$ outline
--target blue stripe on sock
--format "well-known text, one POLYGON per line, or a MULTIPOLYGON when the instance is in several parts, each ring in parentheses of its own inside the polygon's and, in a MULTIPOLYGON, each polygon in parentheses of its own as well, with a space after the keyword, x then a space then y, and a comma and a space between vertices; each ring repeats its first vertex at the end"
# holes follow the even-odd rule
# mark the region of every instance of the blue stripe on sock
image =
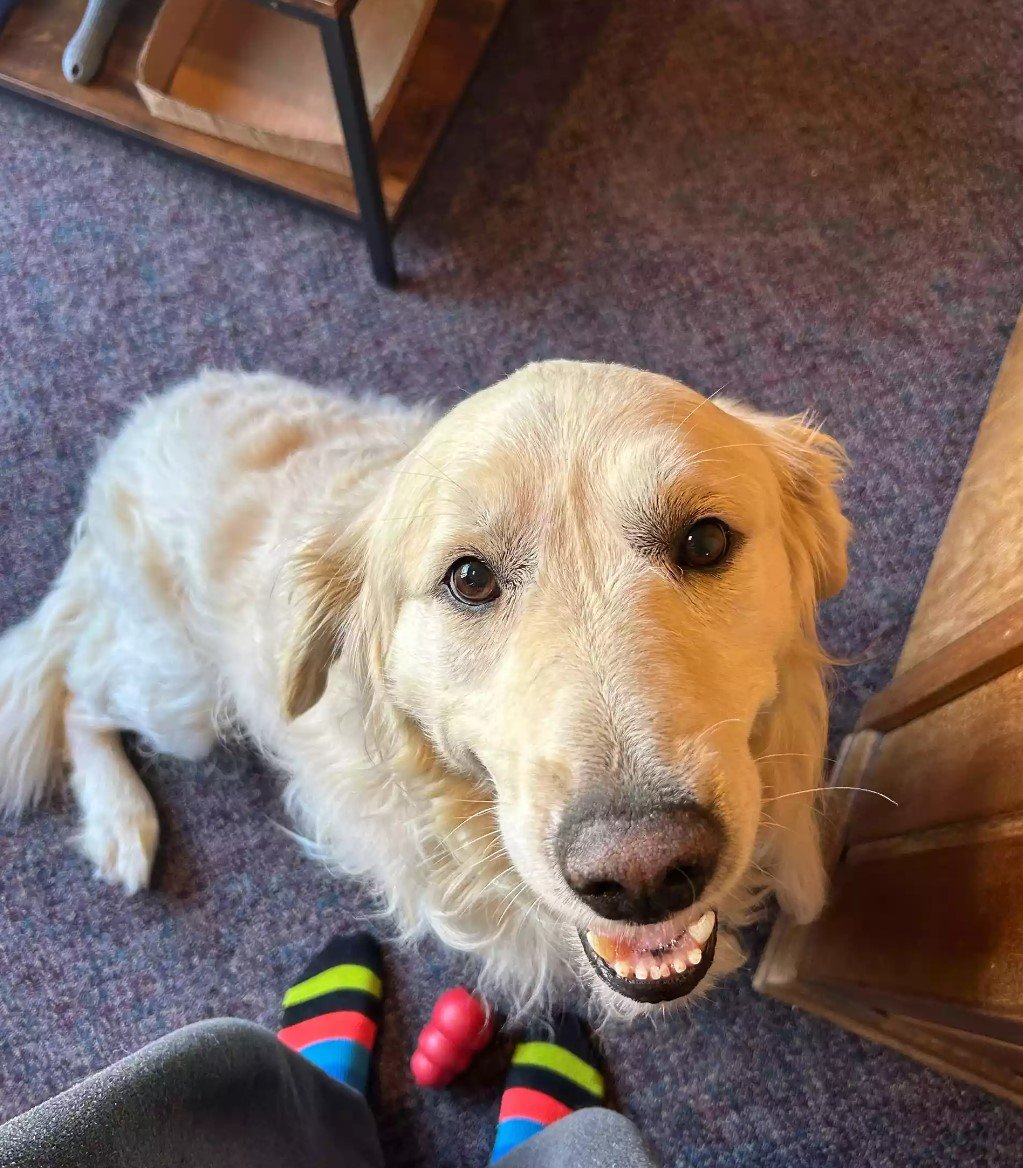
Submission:
POLYGON ((537 1121, 523 1118, 509 1118, 498 1124, 494 1149, 490 1160, 491 1164, 526 1140, 544 1129, 545 1125, 537 1121))
POLYGON ((353 1040, 336 1038, 314 1042, 303 1048, 300 1054, 336 1080, 346 1083, 362 1093, 366 1094, 371 1057, 371 1052, 367 1047, 353 1040))

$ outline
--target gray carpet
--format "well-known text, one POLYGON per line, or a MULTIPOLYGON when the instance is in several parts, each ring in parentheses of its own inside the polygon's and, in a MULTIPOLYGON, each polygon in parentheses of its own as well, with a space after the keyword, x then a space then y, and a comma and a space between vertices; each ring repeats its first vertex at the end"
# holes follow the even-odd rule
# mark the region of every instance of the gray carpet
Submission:
MULTIPOLYGON (((846 671, 834 705, 837 736, 892 668, 1023 294, 1023 14, 1016 0, 910 0, 886 6, 861 0, 591 0, 587 4, 516 0, 406 218, 397 242, 406 289, 386 294, 370 282, 358 236, 331 218, 19 100, 0 97, 0 625, 28 613, 58 566, 96 444, 133 400, 205 364, 275 368, 319 382, 446 397, 491 381, 532 357, 560 355, 633 362, 782 411, 814 406, 855 459, 846 495, 858 532, 851 586, 824 614, 830 646, 863 662, 846 671)), ((69 816, 48 811, 0 834, 0 1116, 14 1113, 174 1026, 220 1013, 273 1022, 279 992, 310 948, 360 915, 359 895, 301 859, 284 834, 273 778, 256 760, 221 754, 199 768, 149 758, 143 768, 162 810, 166 836, 154 890, 130 902, 95 884, 66 844, 69 816)), ((1019 1163, 1023 1117, 990 1097, 753 993, 746 974, 671 1023, 613 1034, 605 1047, 624 1109, 637 1120, 666 1164, 807 1166, 1019 1163)), ((456 973, 451 960, 430 946, 392 971, 378 1107, 392 1164, 476 1166, 485 1162, 504 1051, 487 1056, 477 1086, 432 1096, 413 1091, 403 1061, 437 991, 456 973)))

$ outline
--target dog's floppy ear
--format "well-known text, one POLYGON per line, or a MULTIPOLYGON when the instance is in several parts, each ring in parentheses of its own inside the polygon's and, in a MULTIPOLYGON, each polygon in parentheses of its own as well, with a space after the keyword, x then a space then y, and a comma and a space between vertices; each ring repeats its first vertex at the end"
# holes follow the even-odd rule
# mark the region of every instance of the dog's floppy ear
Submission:
POLYGON ((761 769, 768 817, 776 825, 770 833, 767 867, 774 875, 778 903, 801 924, 815 919, 824 905, 827 883, 819 839, 817 794, 822 783, 827 739, 828 705, 826 687, 829 660, 819 645, 816 629, 816 603, 841 591, 848 574, 847 547, 851 530, 835 490, 848 461, 841 445, 802 417, 774 418, 760 417, 760 429, 770 434, 785 509, 784 530, 803 633, 779 665, 780 683, 761 769))
POLYGON ((838 441, 824 433, 804 415, 785 417, 773 416, 730 401, 718 401, 721 408, 756 428, 768 440, 767 448, 780 483, 786 513, 785 538, 790 542, 794 571, 805 565, 812 574, 813 596, 818 601, 834 596, 844 587, 848 573, 847 550, 851 526, 843 514, 836 489, 845 472, 847 459, 844 449, 838 441))
POLYGON ((794 647, 779 664, 780 684, 776 698, 755 729, 751 743, 761 776, 764 805, 760 860, 761 870, 772 876, 772 887, 782 908, 802 924, 817 918, 824 904, 827 884, 819 834, 817 801, 823 775, 823 759, 827 744, 828 705, 825 683, 825 664, 814 640, 794 647))
POLYGON ((318 702, 325 690, 330 668, 340 651, 350 614, 361 587, 363 557, 357 543, 343 548, 337 537, 329 531, 318 531, 291 553, 282 575, 286 607, 286 623, 279 668, 283 711, 288 719, 297 718, 318 702))
POLYGON ((843 447, 833 438, 823 433, 803 416, 776 418, 761 416, 757 423, 772 436, 776 462, 788 512, 789 531, 798 540, 807 556, 813 575, 815 595, 818 601, 834 596, 844 587, 848 573, 847 549, 851 526, 842 511, 835 488, 845 472, 847 460, 843 447))
POLYGON ((777 696, 755 732, 754 751, 761 773, 766 816, 762 837, 762 858, 782 907, 801 923, 815 919, 824 904, 827 880, 823 864, 817 820, 817 794, 821 785, 827 738, 828 705, 825 685, 829 660, 819 645, 816 628, 816 604, 840 591, 846 580, 850 526, 842 512, 836 489, 847 463, 841 445, 809 423, 805 417, 775 417, 742 407, 725 406, 729 410, 763 434, 781 488, 784 513, 783 526, 800 626, 795 639, 778 662, 779 684, 777 696))

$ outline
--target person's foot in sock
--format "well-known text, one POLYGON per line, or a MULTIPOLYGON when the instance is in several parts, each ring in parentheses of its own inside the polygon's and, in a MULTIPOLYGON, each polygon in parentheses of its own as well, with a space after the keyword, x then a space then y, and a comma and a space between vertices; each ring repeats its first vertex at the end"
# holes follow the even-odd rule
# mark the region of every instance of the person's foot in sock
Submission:
POLYGON ((552 1123, 582 1108, 603 1105, 605 1091, 603 1077, 598 1069, 592 1043, 586 1026, 578 1016, 567 1014, 555 1018, 552 1034, 550 1027, 531 1034, 515 1048, 501 1101, 495 1144, 490 1163, 494 1163, 511 1150, 552 1123))
POLYGON ((366 1095, 371 1058, 382 1006, 382 958, 378 942, 367 932, 336 937, 308 964, 299 981, 288 990, 284 997, 282 1027, 278 1033, 279 1039, 337 1080, 366 1095))

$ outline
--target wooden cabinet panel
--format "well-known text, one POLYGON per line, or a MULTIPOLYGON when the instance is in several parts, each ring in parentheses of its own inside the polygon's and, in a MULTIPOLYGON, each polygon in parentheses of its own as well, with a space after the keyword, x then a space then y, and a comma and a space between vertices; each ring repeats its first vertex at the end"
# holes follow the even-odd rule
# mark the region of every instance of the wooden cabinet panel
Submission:
POLYGON ((1023 315, 1006 354, 980 434, 929 574, 895 679, 866 703, 856 731, 843 746, 822 810, 832 881, 832 895, 820 921, 804 927, 782 917, 773 931, 754 981, 759 990, 811 1011, 1023 1105, 1023 315), (888 795, 898 807, 867 793, 868 789, 888 795))
POLYGON ((935 555, 899 662, 899 673, 917 665, 954 640, 1002 611, 1023 594, 1023 327, 1018 323, 1008 348, 988 408, 937 551, 935 555))
POLYGON ((1023 835, 1004 839, 877 857, 863 862, 843 864, 837 873, 830 903, 821 919, 808 930, 797 965, 802 979, 844 986, 874 1003, 908 1013, 915 998, 919 1014, 944 1018, 955 1024, 958 1017, 970 1018, 972 1031, 1023 1043, 1023 835))
POLYGON ((1023 669, 1015 669, 884 735, 875 749, 867 785, 894 799, 899 806, 867 794, 857 796, 847 838, 850 844, 986 817, 1023 812, 1023 669))
POLYGON ((999 1065, 1015 1076, 1023 1077, 1023 1046, 1016 1044, 916 1018, 904 1018, 893 1014, 891 1019, 902 1025, 911 1026, 922 1036, 930 1035, 939 1042, 953 1043, 962 1050, 999 1065))

